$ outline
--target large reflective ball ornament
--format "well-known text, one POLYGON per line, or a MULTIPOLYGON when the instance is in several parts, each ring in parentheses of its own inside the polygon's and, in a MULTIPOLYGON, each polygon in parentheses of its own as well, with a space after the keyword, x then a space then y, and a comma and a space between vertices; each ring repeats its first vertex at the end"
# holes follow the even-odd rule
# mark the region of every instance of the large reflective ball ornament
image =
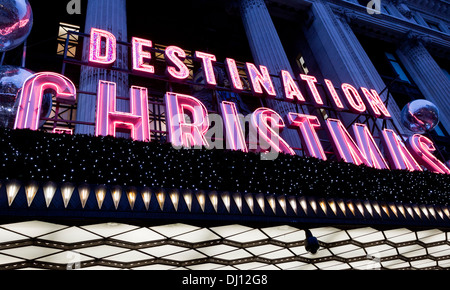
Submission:
POLYGON ((19 91, 22 87, 26 79, 27 79, 33 75, 33 72, 29 71, 29 70, 13 66, 0 66, 0 126, 2 127, 13 128, 17 109, 17 105, 15 105, 19 91))
POLYGON ((33 25, 33 15, 31 6, 27 0, 0 0, 0 52, 11 50, 19 46, 26 40, 30 33, 33 25))
POLYGON ((403 108, 401 115, 401 121, 404 126, 409 130, 414 133, 421 134, 432 131, 439 123, 439 109, 432 103, 426 100, 416 100, 409 103, 403 108))

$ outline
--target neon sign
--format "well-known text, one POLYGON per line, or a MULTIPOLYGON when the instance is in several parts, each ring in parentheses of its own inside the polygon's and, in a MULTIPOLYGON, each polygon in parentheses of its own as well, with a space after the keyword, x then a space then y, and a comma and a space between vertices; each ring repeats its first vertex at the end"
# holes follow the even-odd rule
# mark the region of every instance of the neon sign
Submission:
MULTIPOLYGON (((250 119, 250 126, 257 132, 261 142, 267 145, 276 152, 295 155, 295 151, 280 135, 281 131, 287 128, 296 130, 301 140, 302 149, 306 156, 326 160, 327 158, 318 135, 319 130, 326 130, 338 160, 379 169, 394 169, 416 171, 423 171, 422 166, 430 171, 443 174, 450 174, 450 169, 432 154, 436 150, 432 141, 421 135, 414 135, 405 142, 391 129, 383 129, 379 135, 385 157, 366 125, 355 123, 349 133, 340 120, 329 118, 322 124, 316 116, 287 111, 285 118, 271 109, 262 107, 255 110, 250 119)), ((148 92, 146 88, 133 86, 130 90, 130 113, 116 111, 116 84, 100 80, 98 86, 95 131, 96 136, 115 136, 117 128, 131 131, 132 140, 150 142, 150 135, 148 109, 148 92)), ((167 124, 169 141, 176 147, 210 147, 206 135, 210 128, 208 112, 202 102, 192 96, 167 91, 165 97, 167 124)), ((44 90, 49 89, 55 90, 57 101, 74 104, 76 100, 76 89, 72 82, 65 77, 55 73, 38 73, 29 78, 25 83, 20 95, 20 102, 14 129, 26 129, 37 130, 44 90)), ((324 84, 330 95, 335 110, 341 111, 346 108, 357 114, 367 113, 376 118, 391 119, 391 115, 376 91, 361 87, 362 94, 352 85, 345 83, 341 85, 344 99, 339 96, 333 83, 325 78, 324 84)), ((306 100, 298 86, 301 81, 305 83, 314 106, 323 108, 324 104, 317 87, 318 80, 313 76, 300 74, 296 81, 289 71, 281 70, 280 77, 284 100, 304 104, 306 100)), ((239 114, 234 102, 224 101, 219 106, 226 134, 226 142, 229 149, 249 152, 239 114)), ((111 66, 116 60, 117 49, 116 38, 109 32, 93 28, 91 34, 89 62, 101 66, 111 66)), ((270 98, 278 97, 268 67, 246 63, 245 68, 253 95, 258 96, 266 95, 270 98)), ((152 77, 155 73, 155 68, 151 64, 151 55, 152 41, 139 38, 132 38, 132 69, 136 74, 152 77)), ((177 80, 186 80, 190 74, 189 68, 185 65, 186 52, 178 46, 170 46, 165 49, 166 75, 177 80)), ((212 89, 218 85, 214 72, 214 65, 217 60, 215 55, 197 51, 194 58, 201 64, 206 86, 212 89)), ((244 90, 235 60, 228 57, 224 63, 233 92, 240 92, 244 90)))

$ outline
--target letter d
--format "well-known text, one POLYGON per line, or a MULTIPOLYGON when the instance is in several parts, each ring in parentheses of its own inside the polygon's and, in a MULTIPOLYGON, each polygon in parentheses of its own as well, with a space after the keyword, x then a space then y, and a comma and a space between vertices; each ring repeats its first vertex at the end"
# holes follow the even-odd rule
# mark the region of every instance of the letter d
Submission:
POLYGON ((67 13, 71 15, 76 14, 81 14, 81 0, 72 0, 68 2, 66 9, 67 9, 67 13))

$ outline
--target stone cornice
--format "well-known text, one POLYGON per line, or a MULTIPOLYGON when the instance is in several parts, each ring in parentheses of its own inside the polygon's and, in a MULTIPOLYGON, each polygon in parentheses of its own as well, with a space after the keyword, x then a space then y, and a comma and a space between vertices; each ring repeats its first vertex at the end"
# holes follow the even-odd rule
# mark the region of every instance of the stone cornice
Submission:
POLYGON ((383 14, 379 14, 369 15, 364 7, 349 2, 338 0, 328 0, 336 14, 342 17, 351 24, 351 26, 362 30, 366 30, 376 34, 382 38, 390 42, 399 42, 404 41, 406 36, 412 32, 421 36, 422 39, 427 39, 426 46, 435 47, 448 53, 450 53, 450 35, 442 32, 436 31, 394 16, 383 14))
POLYGON ((440 15, 448 19, 450 18, 450 2, 445 0, 407 0, 407 4, 417 10, 421 10, 428 13, 432 13, 440 15))

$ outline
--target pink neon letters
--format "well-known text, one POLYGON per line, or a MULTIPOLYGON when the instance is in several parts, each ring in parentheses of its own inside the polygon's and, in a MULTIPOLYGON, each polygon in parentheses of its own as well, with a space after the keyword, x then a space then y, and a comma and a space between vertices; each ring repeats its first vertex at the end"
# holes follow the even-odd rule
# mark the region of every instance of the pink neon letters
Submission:
POLYGON ((226 62, 226 69, 232 85, 232 90, 235 92, 239 92, 243 90, 243 86, 235 60, 227 57, 226 62))
POLYGON ((263 95, 263 88, 269 97, 276 97, 276 92, 267 67, 263 66, 259 66, 261 72, 259 72, 257 68, 254 64, 250 63, 246 63, 246 69, 250 82, 252 91, 255 95, 259 95, 259 96, 263 95))
MULTIPOLYGON (((395 132, 389 129, 382 130, 379 135, 386 159, 383 156, 377 143, 366 125, 354 123, 350 134, 340 120, 328 118, 325 127, 338 159, 358 165, 362 164, 379 169, 394 169, 416 171, 428 170, 437 173, 450 174, 449 167, 432 154, 436 149, 432 141, 425 136, 415 135, 409 138, 406 145, 395 132)), ((345 83, 341 85, 340 96, 332 82, 327 79, 320 85, 314 76, 301 74, 298 79, 294 79, 288 70, 280 70, 280 78, 284 99, 302 104, 306 102, 299 82, 304 81, 310 92, 312 104, 318 107, 324 107, 326 99, 322 97, 318 90, 321 85, 331 97, 330 103, 338 112, 347 109, 357 114, 368 113, 377 118, 390 119, 391 115, 376 90, 360 87, 362 94, 352 85, 345 83)), ((130 113, 116 111, 116 83, 100 81, 98 85, 97 98, 97 116, 95 130, 97 136, 116 135, 116 129, 130 130, 132 139, 142 141, 150 141, 150 135, 148 109, 148 92, 146 88, 133 86, 130 90, 130 113)), ((168 135, 170 142, 177 147, 209 146, 205 136, 209 128, 208 112, 203 104, 197 99, 188 95, 169 92, 165 95, 168 135)), ((38 73, 26 80, 19 96, 19 105, 14 128, 37 130, 44 90, 53 90, 57 101, 72 104, 76 102, 76 89, 73 83, 64 76, 54 73, 38 73)), ((295 155, 295 151, 289 145, 280 135, 285 126, 283 119, 277 112, 267 108, 259 108, 251 116, 251 125, 257 132, 260 138, 259 150, 266 152, 271 148, 277 152, 295 155), (270 146, 265 149, 261 144, 270 146)), ((297 130, 302 141, 303 150, 307 156, 328 160, 317 135, 322 126, 316 116, 290 112, 286 112, 286 118, 289 128, 297 130)), ((89 51, 89 62, 98 66, 108 66, 113 64, 117 57, 117 42, 113 33, 92 27, 90 36, 89 51)), ((235 102, 223 101, 220 106, 225 128, 228 148, 245 152, 253 148, 247 144, 235 102)), ((272 98, 277 98, 277 91, 267 66, 246 63, 245 68, 252 94, 259 96, 266 95, 272 98)), ((148 76, 156 74, 155 67, 151 65, 153 45, 152 41, 134 37, 131 42, 132 66, 133 72, 148 76)), ((177 81, 188 79, 191 73, 190 68, 185 64, 186 52, 177 46, 170 46, 165 49, 166 71, 167 75, 177 81)), ((201 62, 206 86, 211 88, 218 86, 215 71, 216 55, 198 51, 194 55, 197 61, 201 62)), ((233 92, 247 93, 235 60, 227 57, 224 64, 233 92)), ((63 129, 55 129, 54 133, 61 133, 63 129)))
POLYGON ((117 48, 116 39, 114 35, 110 32, 94 28, 92 28, 91 31, 90 41, 89 62, 98 64, 103 65, 112 65, 116 60, 117 48))
POLYGON ((326 121, 328 129, 328 132, 331 138, 332 144, 338 159, 345 161, 343 162, 352 163, 358 165, 364 164, 368 166, 373 166, 368 161, 365 155, 357 145, 348 132, 345 127, 340 120, 332 119, 331 118, 326 121))
POLYGON ((116 93, 116 85, 114 82, 100 81, 98 87, 96 122, 96 128, 95 132, 96 136, 116 136, 116 128, 131 130, 131 136, 133 140, 149 142, 150 140, 149 118, 148 111, 148 98, 147 89, 133 86, 130 90, 130 113, 116 111, 116 102, 117 98, 116 93))
POLYGON ((324 104, 322 99, 318 91, 316 86, 317 80, 314 76, 312 76, 301 74, 300 76, 302 80, 306 81, 310 90, 314 101, 316 105, 321 106, 324 104))
POLYGON ((346 98, 349 108, 356 113, 363 113, 366 109, 366 107, 363 101, 360 96, 358 90, 349 84, 344 83, 343 85, 342 83, 342 89, 346 98))
POLYGON ((304 102, 306 101, 296 83, 289 72, 285 70, 282 70, 280 74, 283 87, 284 87, 284 95, 286 99, 295 100, 300 102, 304 102))
POLYGON ((355 136, 356 142, 359 147, 366 158, 371 167, 378 169, 390 169, 382 154, 378 146, 369 130, 367 126, 362 124, 354 124, 352 128, 353 128, 353 135, 355 136))
POLYGON ((149 48, 153 47, 152 46, 152 42, 149 40, 142 39, 134 37, 132 39, 132 52, 133 70, 136 71, 151 74, 155 73, 155 70, 153 66, 145 63, 145 59, 150 60, 151 58, 151 53, 148 51, 144 51, 143 49, 144 47, 149 48))
POLYGON ((226 134, 227 148, 237 151, 239 150, 244 152, 248 152, 248 149, 245 140, 244 134, 239 119, 238 114, 235 103, 231 102, 223 101, 221 105, 222 116, 224 120, 226 134))
POLYGON ((208 113, 204 105, 197 99, 192 96, 168 92, 165 97, 166 104, 167 122, 170 141, 174 147, 184 147, 203 146, 208 147, 209 145, 205 137, 205 135, 209 128, 209 124, 208 113), (187 118, 192 119, 188 122, 187 118))
POLYGON ((374 91, 373 89, 369 91, 367 88, 361 87, 361 89, 363 92, 368 108, 372 115, 376 117, 377 118, 382 118, 386 119, 391 118, 391 116, 388 110, 375 89, 374 91))
POLYGON ((63 103, 74 104, 76 100, 76 89, 74 84, 66 77, 56 73, 45 72, 35 74, 26 80, 22 88, 20 95, 18 111, 17 111, 14 129, 23 129, 38 130, 43 97, 45 90, 52 89, 56 94, 56 100, 63 103))
POLYGON ((389 129, 386 129, 382 131, 381 137, 390 166, 393 169, 415 171, 423 171, 420 166, 407 149, 405 145, 399 138, 400 138, 394 131, 389 129))
POLYGON ((294 129, 294 128, 298 129, 302 142, 306 156, 311 157, 317 158, 323 160, 327 160, 327 158, 321 144, 318 136, 316 132, 320 127, 319 119, 315 116, 305 115, 294 113, 289 113, 287 118, 288 120, 288 127, 294 129))
MULTIPOLYGON (((280 115, 276 112, 270 109, 266 108, 258 108, 252 115, 251 121, 252 125, 257 130, 261 144, 261 139, 277 152, 282 153, 294 155, 296 154, 294 150, 289 146, 285 140, 281 138, 279 134, 281 133, 285 126, 284 122, 280 115), (278 133, 273 129, 274 127, 278 129, 278 133)), ((267 147, 262 149, 268 149, 267 147)))
POLYGON ((166 72, 169 76, 179 80, 183 80, 188 78, 190 74, 188 67, 182 62, 186 59, 186 54, 184 50, 176 46, 168 46, 165 51, 165 57, 169 65, 166 67, 166 72))
POLYGON ((214 55, 205 53, 204 52, 200 52, 196 51, 195 54, 196 59, 197 59, 202 61, 202 65, 204 78, 206 81, 206 85, 210 87, 212 87, 217 86, 217 82, 215 76, 213 65, 213 64, 216 60, 216 58, 214 55))
POLYGON ((432 172, 444 174, 450 174, 450 170, 445 164, 435 157, 432 153, 436 150, 432 141, 428 138, 424 136, 416 134, 409 138, 406 146, 410 149, 411 153, 416 159, 422 165, 432 172))
POLYGON ((333 84, 330 80, 326 79, 325 78, 325 83, 331 95, 334 102, 334 108, 338 111, 340 111, 344 109, 345 108, 338 94, 337 93, 335 88, 333 84))

